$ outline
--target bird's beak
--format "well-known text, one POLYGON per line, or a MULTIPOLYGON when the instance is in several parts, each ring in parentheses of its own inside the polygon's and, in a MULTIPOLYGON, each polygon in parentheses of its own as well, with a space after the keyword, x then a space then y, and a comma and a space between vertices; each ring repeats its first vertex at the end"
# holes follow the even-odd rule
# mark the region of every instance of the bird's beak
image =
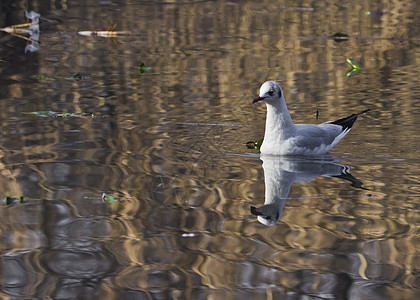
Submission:
POLYGON ((258 211, 256 207, 252 206, 251 205, 250 210, 252 215, 258 216, 262 215, 262 213, 258 211))
POLYGON ((264 98, 259 96, 257 96, 253 101, 252 103, 254 103, 264 100, 264 98))

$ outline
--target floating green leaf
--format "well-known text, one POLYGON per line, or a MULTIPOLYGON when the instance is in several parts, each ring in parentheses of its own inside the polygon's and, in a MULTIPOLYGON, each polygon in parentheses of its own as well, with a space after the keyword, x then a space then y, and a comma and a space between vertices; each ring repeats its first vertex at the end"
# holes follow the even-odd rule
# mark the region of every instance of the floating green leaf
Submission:
POLYGON ((80 73, 76 73, 74 74, 70 77, 66 79, 71 80, 79 81, 83 79, 85 79, 87 78, 80 73))
POLYGON ((358 63, 354 60, 349 58, 347 58, 346 61, 352 68, 357 69, 363 69, 363 67, 358 63))
POLYGON ((55 112, 49 111, 36 111, 34 112, 25 112, 25 114, 37 115, 38 116, 43 117, 47 117, 52 116, 56 113, 55 112))
POLYGON ((108 195, 105 193, 103 193, 102 196, 102 200, 105 202, 109 203, 118 202, 118 199, 113 196, 109 195, 108 195))
POLYGON ((319 109, 317 108, 315 114, 317 120, 319 117, 319 109))
POLYGON ((248 149, 254 149, 259 150, 262 144, 263 140, 262 138, 261 140, 251 141, 247 142, 246 145, 248 149))
POLYGON ((22 196, 18 198, 16 198, 7 196, 3 198, 0 198, 0 203, 7 204, 5 205, 10 205, 16 203, 23 203, 23 198, 22 196))
POLYGON ((349 39, 349 35, 344 33, 338 32, 337 32, 330 37, 334 38, 335 43, 336 42, 340 42, 347 41, 349 39))
POLYGON ((366 11, 364 14, 367 16, 382 16, 384 15, 389 13, 387 12, 379 11, 369 12, 371 11, 366 11))
POLYGON ((353 60, 354 59, 347 58, 346 61, 351 67, 351 70, 347 72, 346 76, 349 77, 355 75, 360 72, 363 68, 360 64, 353 60))
POLYGON ((139 65, 139 71, 142 75, 145 71, 147 71, 151 69, 151 67, 146 66, 144 62, 140 62, 139 65))
POLYGON ((38 80, 41 81, 48 79, 47 78, 47 76, 42 74, 39 74, 38 76, 38 80))

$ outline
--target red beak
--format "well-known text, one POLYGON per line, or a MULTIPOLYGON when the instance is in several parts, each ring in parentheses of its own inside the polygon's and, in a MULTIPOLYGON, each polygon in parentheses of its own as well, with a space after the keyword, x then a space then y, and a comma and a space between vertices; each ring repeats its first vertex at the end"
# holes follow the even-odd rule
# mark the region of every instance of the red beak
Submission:
POLYGON ((259 96, 257 96, 253 101, 252 103, 254 103, 264 100, 264 98, 259 96))
POLYGON ((251 214, 257 216, 262 215, 262 213, 258 211, 256 207, 252 206, 250 208, 251 214))

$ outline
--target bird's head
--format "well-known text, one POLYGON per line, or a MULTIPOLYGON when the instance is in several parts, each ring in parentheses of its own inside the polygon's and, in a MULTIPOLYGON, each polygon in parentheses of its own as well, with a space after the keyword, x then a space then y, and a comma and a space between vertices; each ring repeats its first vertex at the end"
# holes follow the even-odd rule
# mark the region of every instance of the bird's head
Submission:
POLYGON ((281 87, 274 81, 265 81, 260 88, 260 92, 258 96, 253 100, 253 103, 260 102, 258 101, 263 101, 269 104, 274 104, 279 101, 283 97, 283 93, 281 87))
POLYGON ((258 221, 262 224, 267 226, 271 226, 277 223, 280 219, 281 215, 281 211, 276 205, 272 204, 267 204, 257 208, 251 205, 250 210, 252 215, 257 216, 258 221))

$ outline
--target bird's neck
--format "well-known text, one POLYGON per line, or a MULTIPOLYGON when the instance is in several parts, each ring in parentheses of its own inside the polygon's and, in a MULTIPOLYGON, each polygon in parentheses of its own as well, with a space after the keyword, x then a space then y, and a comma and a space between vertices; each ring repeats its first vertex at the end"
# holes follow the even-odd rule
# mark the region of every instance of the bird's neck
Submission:
POLYGON ((291 135, 292 135, 294 130, 294 126, 293 122, 289 113, 285 101, 277 102, 276 105, 267 104, 267 113, 265 133, 264 141, 274 140, 281 139, 279 140, 285 139, 291 135))
POLYGON ((264 169, 265 179, 265 205, 269 204, 273 204, 277 206, 283 206, 290 192, 291 187, 294 182, 295 178, 294 174, 290 174, 289 172, 280 170, 281 171, 274 170, 270 170, 270 167, 264 169))

